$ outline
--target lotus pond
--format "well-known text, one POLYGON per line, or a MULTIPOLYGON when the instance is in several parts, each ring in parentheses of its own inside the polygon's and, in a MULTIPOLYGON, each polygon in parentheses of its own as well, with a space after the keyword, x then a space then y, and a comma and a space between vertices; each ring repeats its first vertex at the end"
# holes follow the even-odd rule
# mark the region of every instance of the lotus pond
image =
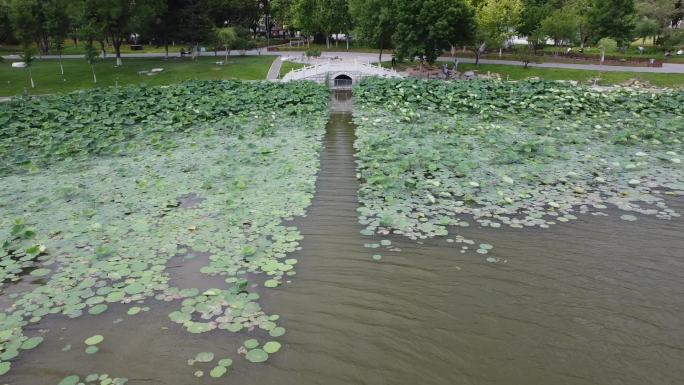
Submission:
MULTIPOLYGON (((297 260, 285 255, 297 249, 301 236, 296 228, 281 224, 283 218, 303 214, 313 194, 318 154, 328 104, 327 90, 309 83, 282 86, 269 83, 195 82, 164 88, 131 88, 81 92, 57 97, 23 100, 1 106, 2 135, 1 172, 2 304, 5 311, 0 318, 2 347, 0 370, 4 375, 26 351, 39 347, 51 332, 41 327, 48 318, 76 318, 111 312, 121 317, 109 322, 120 322, 148 311, 153 301, 173 304, 166 317, 190 333, 205 333, 213 330, 244 335, 241 351, 215 362, 210 351, 193 355, 188 363, 219 362, 205 374, 221 378, 240 353, 247 361, 262 362, 281 348, 277 339, 287 332, 278 323, 278 314, 267 314, 259 303, 259 292, 275 288, 294 275, 297 260), (205 263, 195 274, 211 277, 217 286, 187 285, 185 273, 175 273, 174 266, 197 257, 205 263), (247 337, 257 334, 261 330, 260 341, 247 337)), ((74 350, 91 355, 107 347, 108 337, 97 334, 82 340, 64 341, 63 352, 74 350)), ((120 383, 127 373, 98 373, 68 373, 62 384, 98 381, 120 383)))
POLYGON ((675 383, 684 377, 684 336, 681 332, 684 315, 684 235, 683 93, 601 92, 557 82, 457 83, 368 79, 349 93, 334 93, 310 83, 191 82, 169 87, 108 89, 18 101, 0 106, 0 229, 2 272, 0 329, 2 382, 13 384, 393 384, 614 384, 675 383))

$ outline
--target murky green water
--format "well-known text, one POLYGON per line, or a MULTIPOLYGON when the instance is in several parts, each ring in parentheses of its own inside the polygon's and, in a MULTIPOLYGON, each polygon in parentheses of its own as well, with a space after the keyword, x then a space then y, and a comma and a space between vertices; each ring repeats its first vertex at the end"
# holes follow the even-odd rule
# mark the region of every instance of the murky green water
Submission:
MULTIPOLYGON (((40 348, 25 353, 4 381, 13 384, 55 384, 68 373, 103 373, 130 378, 129 384, 184 384, 203 383, 252 385, 365 384, 683 384, 684 376, 684 219, 667 221, 641 216, 635 223, 619 220, 619 213, 608 211, 609 216, 585 215, 574 221, 547 229, 460 229, 459 233, 473 240, 497 245, 492 255, 501 261, 493 264, 471 250, 461 254, 461 245, 437 238, 420 244, 397 237, 389 237, 400 252, 382 251, 382 261, 370 258, 376 252, 363 246, 373 238, 361 236, 356 211, 358 205, 353 144, 354 132, 347 95, 340 96, 327 128, 316 195, 306 217, 294 220, 304 236, 295 278, 278 290, 268 291, 261 300, 267 312, 279 314, 286 329, 281 352, 264 364, 251 364, 241 359, 229 376, 219 380, 192 377, 195 369, 210 370, 212 365, 190 367, 184 362, 200 351, 212 351, 219 357, 238 357, 234 350, 245 338, 217 331, 192 336, 167 318, 176 305, 147 300, 151 310, 114 324, 126 309, 121 304, 96 317, 87 315, 73 321, 60 317, 48 318, 36 328, 51 329, 40 348), (80 347, 62 353, 64 345, 95 334, 104 334, 108 342, 96 355, 86 356, 80 347)), ((213 281, 199 272, 204 258, 200 255, 188 261, 179 256, 168 263, 176 287, 221 288, 222 280, 213 281)), ((678 212, 684 211, 684 200, 668 202, 678 212)))

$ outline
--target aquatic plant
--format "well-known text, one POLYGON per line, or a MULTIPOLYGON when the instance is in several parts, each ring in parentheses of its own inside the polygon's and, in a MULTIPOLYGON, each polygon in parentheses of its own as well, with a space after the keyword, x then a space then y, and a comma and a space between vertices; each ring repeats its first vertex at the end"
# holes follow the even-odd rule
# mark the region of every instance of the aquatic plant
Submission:
MULTIPOLYGON (((282 219, 303 214, 312 197, 328 100, 327 89, 311 83, 290 84, 223 82, 192 82, 169 87, 137 87, 80 92, 56 97, 23 100, 0 106, 0 238, 3 242, 0 269, 6 285, 29 278, 23 274, 32 269, 31 277, 40 277, 42 284, 11 294, 12 305, 0 314, 0 370, 7 372, 21 350, 36 348, 44 337, 32 326, 49 316, 79 317, 86 313, 97 315, 111 310, 113 304, 137 303, 126 311, 131 317, 150 308, 137 304, 154 299, 179 304, 168 317, 193 334, 216 330, 249 333, 257 327, 277 338, 285 333, 276 315, 268 315, 259 303, 259 293, 282 284, 285 277, 294 276, 296 259, 285 259, 287 253, 296 250, 301 236, 295 227, 282 225, 282 219), (173 258, 187 259, 197 252, 207 256, 200 274, 223 278, 225 286, 206 290, 174 286, 174 272, 167 267, 173 258)), ((96 335, 85 340, 86 353, 93 354, 108 336, 96 335)), ((264 355, 251 354, 252 361, 263 361, 264 355)), ((221 368, 211 371, 212 377, 225 374, 221 368)), ((268 350, 277 351, 272 343, 268 350)))
POLYGON ((467 226, 472 221, 491 228, 506 226, 517 228, 533 226, 544 227, 575 219, 577 213, 598 213, 610 207, 666 219, 681 215, 668 207, 666 196, 684 194, 684 172, 681 161, 684 145, 684 92, 655 93, 631 90, 599 91, 567 83, 535 81, 515 82, 458 82, 370 79, 355 88, 357 133, 358 171, 361 182, 359 220, 365 227, 363 234, 402 234, 412 239, 447 235, 451 226, 467 226))

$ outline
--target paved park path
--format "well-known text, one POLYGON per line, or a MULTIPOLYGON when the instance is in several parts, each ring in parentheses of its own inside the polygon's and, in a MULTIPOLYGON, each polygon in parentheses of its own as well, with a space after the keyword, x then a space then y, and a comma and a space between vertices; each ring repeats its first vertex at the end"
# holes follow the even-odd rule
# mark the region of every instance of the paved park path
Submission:
POLYGON ((282 61, 280 56, 278 56, 272 63, 267 75, 267 80, 275 81, 279 78, 280 72, 282 65, 283 61, 282 61))
MULTIPOLYGON (((590 70, 610 72, 631 72, 654 73, 684 73, 684 64, 664 63, 662 67, 615 66, 590 64, 554 63, 542 63, 540 64, 530 64, 529 67, 548 68, 558 68, 584 70, 590 70)), ((377 61, 379 54, 340 51, 342 52, 323 52, 322 58, 329 58, 337 57, 346 60, 361 60, 370 62, 377 61)), ((301 57, 304 52, 296 51, 263 51, 251 50, 243 53, 248 56, 267 55, 289 57, 301 57)), ((122 58, 163 58, 165 53, 137 53, 135 54, 122 54, 122 58)), ((518 61, 489 59, 480 59, 481 64, 499 64, 521 66, 524 65, 518 61)), ((277 59, 271 67, 267 79, 277 79, 282 61, 277 59)), ((64 55, 62 59, 83 59, 83 55, 64 55)), ((474 63, 474 58, 459 58, 460 63, 474 63)), ((2 56, 7 60, 19 60, 17 55, 2 56)), ((386 54, 382 56, 382 61, 391 61, 391 54, 386 54)), ((454 57, 441 57, 437 60, 452 62, 454 57)), ((45 55, 42 59, 57 59, 56 55, 45 55)), ((239 56, 244 54, 240 51, 231 51, 231 55, 239 56)), ((169 57, 180 57, 180 53, 169 54, 169 57)), ((218 56, 224 55, 226 51, 218 51, 218 56)), ((206 53, 202 56, 213 56, 213 53, 206 53)), ((113 58, 113 55, 108 55, 108 58, 113 58)))

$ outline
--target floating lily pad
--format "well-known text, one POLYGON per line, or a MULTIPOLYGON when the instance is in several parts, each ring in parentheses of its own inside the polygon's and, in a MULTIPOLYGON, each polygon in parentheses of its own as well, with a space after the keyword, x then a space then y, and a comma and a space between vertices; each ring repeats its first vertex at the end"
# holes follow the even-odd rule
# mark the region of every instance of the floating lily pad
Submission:
POLYGON ((247 352, 246 359, 254 363, 259 363, 264 362, 268 360, 268 355, 264 350, 260 349, 253 349, 247 352))
POLYGON ((0 375, 3 375, 7 373, 11 368, 11 363, 9 362, 1 362, 0 365, 0 375))
POLYGON ((107 310, 108 306, 105 304, 99 304, 92 307, 88 310, 88 313, 94 315, 100 314, 105 311, 107 310))
POLYGON ((263 349, 266 353, 271 354, 275 353, 280 350, 281 346, 280 342, 274 341, 269 341, 264 344, 263 349))
POLYGON ((229 367, 231 366, 233 362, 232 359, 228 358, 226 358, 218 361, 218 365, 220 366, 229 367))
POLYGON ((201 352, 197 354, 195 358, 195 361, 200 362, 209 362, 213 360, 214 358, 214 353, 210 352, 201 352))
POLYGON ((40 268, 38 269, 32 270, 30 274, 33 276, 38 277, 42 277, 47 275, 50 274, 51 270, 44 268, 40 268))
POLYGON ((96 345, 100 343, 104 340, 104 337, 101 335, 93 335, 85 340, 84 343, 87 345, 96 345))
POLYGON ((21 348, 25 350, 28 350, 33 349, 43 342, 43 337, 39 336, 35 336, 26 340, 21 344, 21 348))
POLYGON ((248 349, 251 349, 256 348, 259 344, 257 340, 255 339, 249 339, 244 342, 244 346, 248 349))
POLYGON ((210 372, 210 376, 213 378, 217 378, 221 377, 227 372, 227 368, 224 366, 215 366, 210 372))
POLYGON ((80 381, 80 377, 76 375, 71 375, 62 379, 58 384, 59 385, 75 385, 80 381))

